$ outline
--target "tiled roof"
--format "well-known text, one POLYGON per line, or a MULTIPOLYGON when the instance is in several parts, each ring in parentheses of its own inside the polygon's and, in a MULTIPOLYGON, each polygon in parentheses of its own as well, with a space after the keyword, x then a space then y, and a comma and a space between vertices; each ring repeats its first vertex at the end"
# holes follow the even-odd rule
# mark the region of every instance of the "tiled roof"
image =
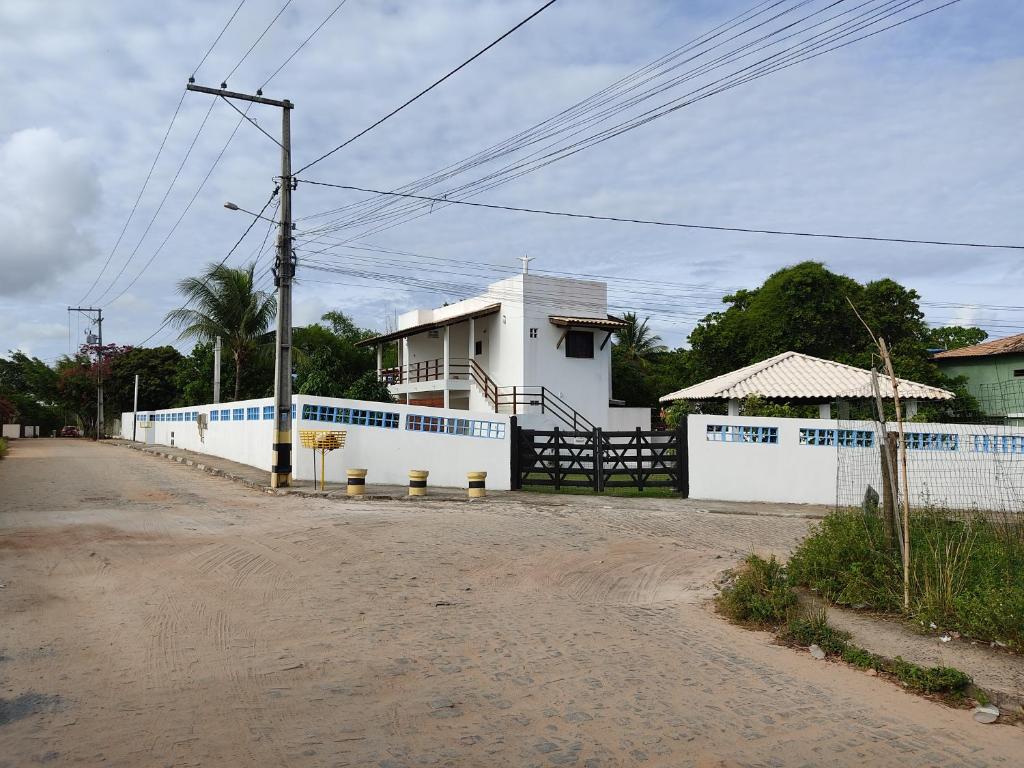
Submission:
POLYGON ((471 319, 476 319, 499 312, 501 303, 495 303, 485 307, 436 321, 429 322, 395 331, 390 333, 362 340, 354 345, 360 347, 377 345, 391 341, 414 336, 425 332, 471 319))
POLYGON ((976 345, 940 352, 934 355, 933 359, 941 360, 950 358, 969 357, 977 357, 1008 354, 1024 354, 1024 333, 980 343, 976 345))
MULTIPOLYGON (((741 399, 753 394, 768 398, 793 399, 804 398, 822 401, 844 398, 873 398, 870 371, 824 359, 789 351, 752 365, 691 386, 660 398, 662 402, 683 400, 741 399)), ((952 399, 954 395, 946 390, 898 378, 898 390, 901 398, 916 399, 952 399)), ((883 398, 892 398, 892 390, 889 378, 884 375, 879 375, 879 388, 883 398)))
POLYGON ((553 324, 562 327, 586 327, 610 330, 614 330, 626 326, 626 321, 609 315, 604 317, 587 317, 563 316, 551 315, 548 320, 553 324))

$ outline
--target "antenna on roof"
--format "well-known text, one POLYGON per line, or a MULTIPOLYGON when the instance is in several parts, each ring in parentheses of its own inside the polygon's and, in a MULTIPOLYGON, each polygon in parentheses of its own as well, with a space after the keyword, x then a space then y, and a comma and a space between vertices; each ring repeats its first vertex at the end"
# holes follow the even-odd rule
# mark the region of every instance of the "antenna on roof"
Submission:
POLYGON ((530 257, 527 255, 518 258, 522 263, 522 274, 525 275, 529 274, 529 262, 533 260, 536 257, 530 257))

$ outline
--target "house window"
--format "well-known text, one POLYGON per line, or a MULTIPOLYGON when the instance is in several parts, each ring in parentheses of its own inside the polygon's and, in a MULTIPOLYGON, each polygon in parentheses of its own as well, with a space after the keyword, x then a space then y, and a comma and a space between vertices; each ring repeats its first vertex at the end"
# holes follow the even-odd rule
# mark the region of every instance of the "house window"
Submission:
POLYGON ((476 341, 474 347, 474 355, 478 356, 482 354, 482 341, 476 341))
POLYGON ((440 335, 438 329, 432 329, 428 331, 428 338, 434 339, 438 339, 440 335))
POLYGON ((1013 376, 1016 377, 1024 377, 1024 369, 1015 369, 1013 372, 1013 376))
POLYGON ((246 420, 259 420, 260 411, 258 407, 247 407, 246 412, 246 420))
POLYGON ((534 339, 538 337, 538 328, 530 328, 529 331, 529 337, 534 339))
POLYGON ((566 357, 575 358, 594 358, 594 334, 589 331, 581 331, 569 330, 566 336, 566 357))
POLYGON ((273 420, 274 416, 274 405, 263 406, 263 420, 273 420))

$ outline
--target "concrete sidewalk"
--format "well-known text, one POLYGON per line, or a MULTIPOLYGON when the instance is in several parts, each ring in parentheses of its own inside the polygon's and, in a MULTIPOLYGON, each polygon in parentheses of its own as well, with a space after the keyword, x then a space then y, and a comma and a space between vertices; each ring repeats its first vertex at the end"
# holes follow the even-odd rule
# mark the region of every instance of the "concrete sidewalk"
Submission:
MULTIPOLYGON (((356 497, 348 497, 346 484, 327 483, 324 490, 319 490, 319 484, 304 480, 293 481, 293 485, 287 488, 272 489, 269 484, 269 472, 252 466, 209 455, 178 448, 161 445, 151 445, 125 440, 105 440, 100 444, 131 449, 189 466, 212 475, 225 478, 245 486, 269 494, 283 496, 288 495, 342 500, 351 499, 374 500, 408 500, 408 488, 404 486, 366 483, 366 494, 356 497)), ((465 489, 428 487, 426 496, 410 497, 418 501, 459 501, 468 500, 465 489)), ((509 494, 501 491, 488 491, 488 495, 509 494)))
MULTIPOLYGON (((538 493, 527 491, 499 491, 488 489, 488 496, 529 503, 541 500, 546 505, 591 509, 628 508, 635 511, 642 510, 681 512, 688 511, 739 516, 819 519, 824 517, 832 510, 827 506, 760 502, 742 502, 684 498, 630 497, 599 494, 576 494, 538 493)), ((269 486, 269 472, 257 468, 218 457, 163 445, 151 445, 125 440, 102 440, 103 445, 123 447, 171 460, 272 495, 294 495, 336 499, 360 498, 382 500, 402 500, 410 498, 406 486, 367 483, 365 496, 348 498, 345 484, 329 483, 323 492, 311 481, 295 481, 291 488, 274 489, 269 486)), ((421 500, 467 501, 466 489, 429 486, 427 495, 413 498, 421 500)))

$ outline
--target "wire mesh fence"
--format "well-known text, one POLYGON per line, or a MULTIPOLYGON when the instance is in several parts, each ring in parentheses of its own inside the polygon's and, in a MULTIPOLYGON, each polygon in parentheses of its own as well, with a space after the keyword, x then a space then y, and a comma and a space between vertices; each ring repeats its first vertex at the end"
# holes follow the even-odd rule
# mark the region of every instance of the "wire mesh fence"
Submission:
POLYGON ((839 421, 834 439, 838 455, 836 484, 838 507, 900 506, 904 486, 911 507, 917 509, 931 508, 968 512, 1024 513, 1024 392, 1015 388, 992 386, 987 393, 986 408, 989 418, 967 423, 903 423, 906 451, 906 486, 901 481, 901 469, 897 451, 898 425, 891 421, 839 421))

